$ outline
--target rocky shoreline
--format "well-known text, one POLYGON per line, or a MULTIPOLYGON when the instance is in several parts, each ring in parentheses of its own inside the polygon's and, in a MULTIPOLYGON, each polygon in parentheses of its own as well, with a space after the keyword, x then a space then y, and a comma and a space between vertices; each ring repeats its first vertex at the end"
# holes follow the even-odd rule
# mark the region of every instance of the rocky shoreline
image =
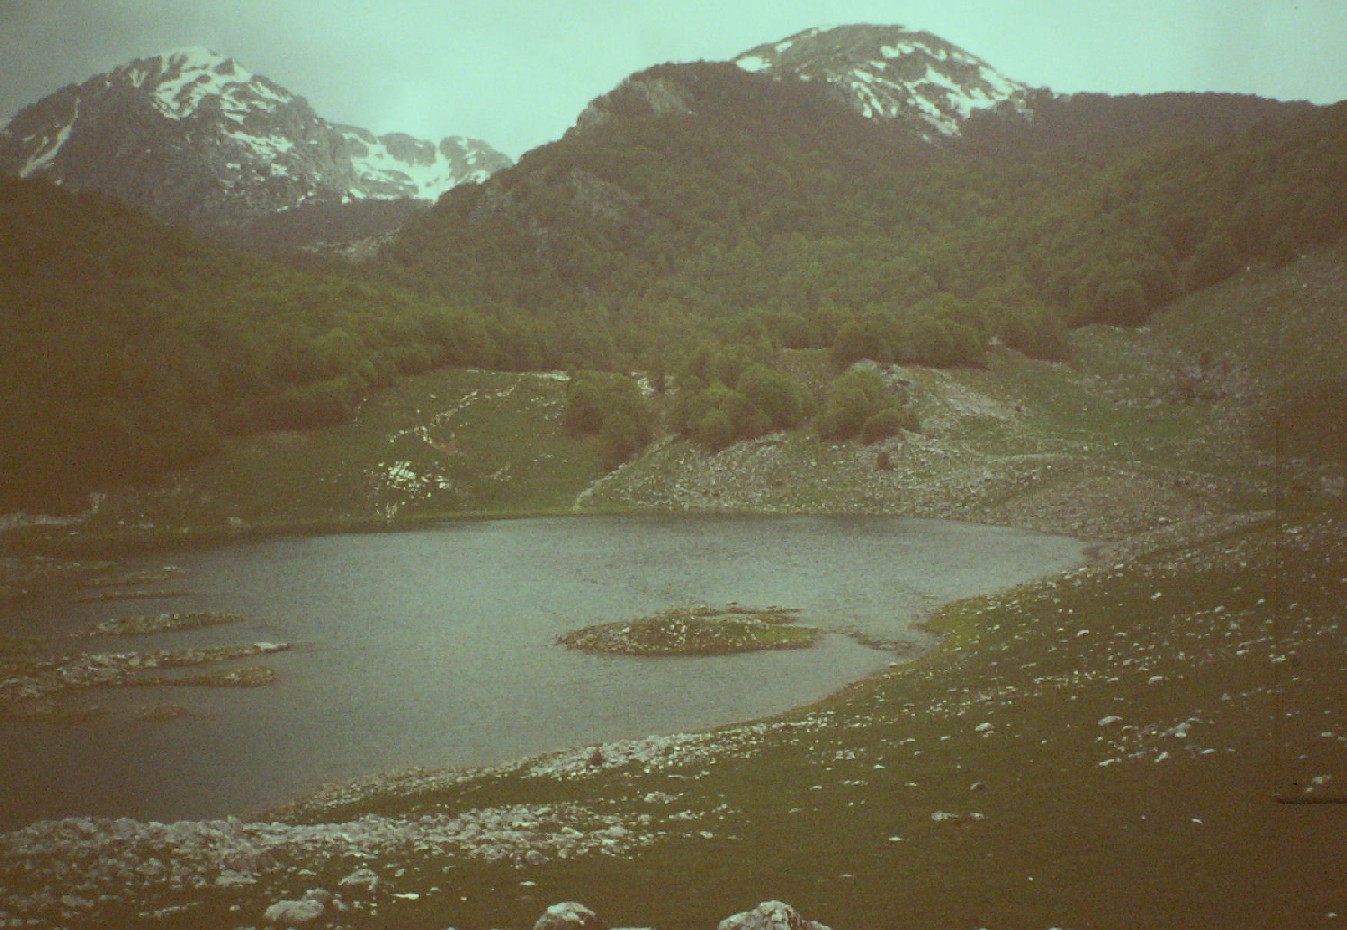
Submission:
MULTIPOLYGON (((86 719, 99 711, 96 707, 72 706, 71 697, 100 688, 175 686, 226 687, 255 687, 274 683, 275 673, 269 666, 253 664, 234 668, 218 668, 221 664, 249 660, 290 650, 290 643, 256 642, 234 645, 200 646, 173 650, 151 649, 117 651, 68 651, 68 644, 88 640, 122 637, 142 637, 237 624, 247 618, 227 613, 176 613, 112 618, 69 636, 0 642, 0 722, 4 720, 65 722, 86 719)), ((141 719, 160 720, 179 715, 173 709, 162 706, 142 709, 141 719)))
MULTIPOLYGON (((406 856, 501 863, 522 875, 556 861, 622 856, 677 836, 703 842, 715 839, 716 812, 697 811, 678 794, 648 791, 632 809, 605 809, 577 803, 525 804, 403 816, 365 815, 342 821, 341 813, 376 799, 385 802, 511 775, 533 781, 569 782, 632 766, 646 774, 665 772, 678 779, 698 779, 723 758, 753 756, 766 735, 782 732, 809 733, 830 727, 830 714, 824 710, 801 721, 751 724, 717 731, 621 741, 474 771, 410 771, 332 786, 275 813, 286 819, 159 822, 87 817, 38 822, 0 837, 0 927, 74 927, 112 912, 125 912, 134 923, 196 913, 225 901, 231 925, 299 925, 326 915, 324 925, 341 926, 343 913, 351 919, 386 918, 408 903, 452 890, 435 884, 423 892, 425 875, 410 876, 406 856), (277 897, 298 883, 311 885, 300 898, 277 897), (271 901, 260 913, 247 913, 260 896, 271 901)), ((797 916, 786 923, 732 923, 739 929, 801 927, 797 916)), ((542 927, 603 927, 599 922, 565 924, 554 913, 542 927)))

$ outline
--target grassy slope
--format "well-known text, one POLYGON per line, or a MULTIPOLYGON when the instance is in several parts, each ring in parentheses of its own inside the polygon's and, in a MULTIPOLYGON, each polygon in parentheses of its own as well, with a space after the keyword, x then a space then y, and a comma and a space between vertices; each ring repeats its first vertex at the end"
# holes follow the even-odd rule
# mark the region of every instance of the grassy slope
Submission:
POLYGON ((597 450, 567 436, 556 426, 564 401, 564 385, 550 377, 469 370, 446 370, 419 376, 369 398, 353 423, 325 430, 265 434, 236 441, 228 452, 158 485, 113 496, 87 530, 115 533, 140 526, 148 536, 180 534, 184 528, 207 533, 230 529, 333 528, 381 525, 431 516, 528 513, 567 510, 577 494, 600 472, 597 450))
MULTIPOLYGON (((1116 542, 1100 561, 1077 573, 943 609, 931 623, 950 634, 944 649, 814 706, 759 725, 730 728, 630 762, 610 747, 601 766, 561 759, 460 778, 386 779, 297 806, 285 815, 297 821, 352 822, 370 813, 413 824, 419 816, 517 804, 573 803, 657 838, 648 848, 526 865, 407 845, 388 847, 370 864, 385 882, 342 920, 353 926, 529 926, 550 902, 582 899, 613 924, 702 927, 764 899, 779 898, 839 930, 874 927, 1334 927, 1347 912, 1343 807, 1276 802, 1319 798, 1347 791, 1347 652, 1341 604, 1347 603, 1347 510, 1308 483, 1291 495, 1278 473, 1323 474, 1341 466, 1272 460, 1258 443, 1257 415, 1289 356, 1302 360, 1296 375, 1333 377, 1344 368, 1341 318, 1300 310, 1344 297, 1331 275, 1343 258, 1335 251, 1280 272, 1256 272, 1177 307, 1142 333, 1099 330, 1080 334, 1075 368, 1043 366, 998 352, 989 372, 911 372, 927 432, 892 445, 898 467, 880 473, 872 449, 833 447, 792 436, 705 456, 677 443, 664 445, 594 488, 591 502, 701 509, 870 509, 950 515, 1080 531, 1116 542), (1190 404, 1153 403, 1173 389, 1179 370, 1212 350, 1237 356, 1237 372, 1207 379, 1213 395, 1190 404), (1292 311, 1284 320, 1254 311, 1269 304, 1292 311)), ((361 862, 339 849, 269 870, 263 882, 210 895, 161 926, 256 924, 268 903, 335 883, 361 862)), ((145 890, 129 913, 113 902, 102 917, 126 919, 185 900, 171 890, 145 890)), ((584 483, 578 477, 553 486, 555 500, 584 483)), ((362 462, 390 458, 373 444, 362 462)), ((533 433, 527 445, 566 442, 533 433)))

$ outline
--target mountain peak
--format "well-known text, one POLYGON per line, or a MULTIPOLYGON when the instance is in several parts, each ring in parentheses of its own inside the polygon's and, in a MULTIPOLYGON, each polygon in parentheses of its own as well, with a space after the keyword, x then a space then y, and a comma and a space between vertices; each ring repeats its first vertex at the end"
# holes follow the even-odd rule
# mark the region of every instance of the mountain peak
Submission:
POLYGON ((114 70, 109 77, 113 81, 128 82, 133 88, 150 90, 155 106, 169 119, 188 119, 207 99, 220 99, 226 110, 243 111, 249 106, 242 96, 270 97, 275 102, 286 102, 294 96, 238 64, 235 60, 201 45, 176 49, 133 61, 114 70))
POLYGON ((733 62, 746 71, 769 73, 777 77, 826 82, 844 94, 852 106, 868 118, 910 121, 927 140, 957 135, 972 111, 994 107, 1007 101, 1022 111, 1027 87, 1005 76, 984 61, 935 35, 896 25, 851 25, 825 29, 811 28, 777 42, 760 45, 736 57, 733 62))
POLYGON ((318 116, 305 99, 211 48, 190 45, 135 60, 60 91, 24 109, 0 130, 0 174, 46 177, 60 184, 103 191, 146 209, 161 219, 212 226, 242 224, 256 217, 309 204, 327 205, 367 199, 432 199, 464 181, 481 181, 510 160, 484 143, 454 138, 437 143, 394 134, 376 138, 365 130, 332 124, 318 116))

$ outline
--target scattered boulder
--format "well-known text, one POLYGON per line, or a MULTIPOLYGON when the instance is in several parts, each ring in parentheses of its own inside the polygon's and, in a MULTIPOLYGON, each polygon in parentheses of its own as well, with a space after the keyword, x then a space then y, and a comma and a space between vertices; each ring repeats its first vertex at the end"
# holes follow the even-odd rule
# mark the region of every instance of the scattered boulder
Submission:
POLYGON ((584 905, 576 902, 565 902, 550 906, 534 925, 534 930, 605 930, 605 927, 594 912, 584 905))
POLYGON ((768 901, 760 904, 754 909, 723 919, 718 926, 718 930, 829 930, 826 926, 814 921, 807 921, 791 906, 779 901, 768 901))
POLYGON ((339 882, 340 887, 351 888, 371 892, 379 884, 380 880, 376 873, 367 867, 361 867, 342 878, 339 882))
POLYGON ((264 918, 267 922, 292 927, 312 922, 323 914, 327 902, 331 900, 330 893, 309 891, 302 899, 279 901, 269 906, 264 913, 264 918))

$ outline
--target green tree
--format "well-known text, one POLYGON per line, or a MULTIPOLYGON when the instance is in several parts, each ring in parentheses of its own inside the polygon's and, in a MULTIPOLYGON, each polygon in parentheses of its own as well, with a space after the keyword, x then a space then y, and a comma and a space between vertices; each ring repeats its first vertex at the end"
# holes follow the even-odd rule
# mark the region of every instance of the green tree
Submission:
POLYGON ((871 369, 854 368, 841 375, 833 382, 827 403, 819 418, 817 429, 822 438, 837 441, 843 441, 860 436, 865 443, 873 442, 904 429, 913 430, 917 428, 916 419, 900 399, 886 388, 880 375, 871 369))

